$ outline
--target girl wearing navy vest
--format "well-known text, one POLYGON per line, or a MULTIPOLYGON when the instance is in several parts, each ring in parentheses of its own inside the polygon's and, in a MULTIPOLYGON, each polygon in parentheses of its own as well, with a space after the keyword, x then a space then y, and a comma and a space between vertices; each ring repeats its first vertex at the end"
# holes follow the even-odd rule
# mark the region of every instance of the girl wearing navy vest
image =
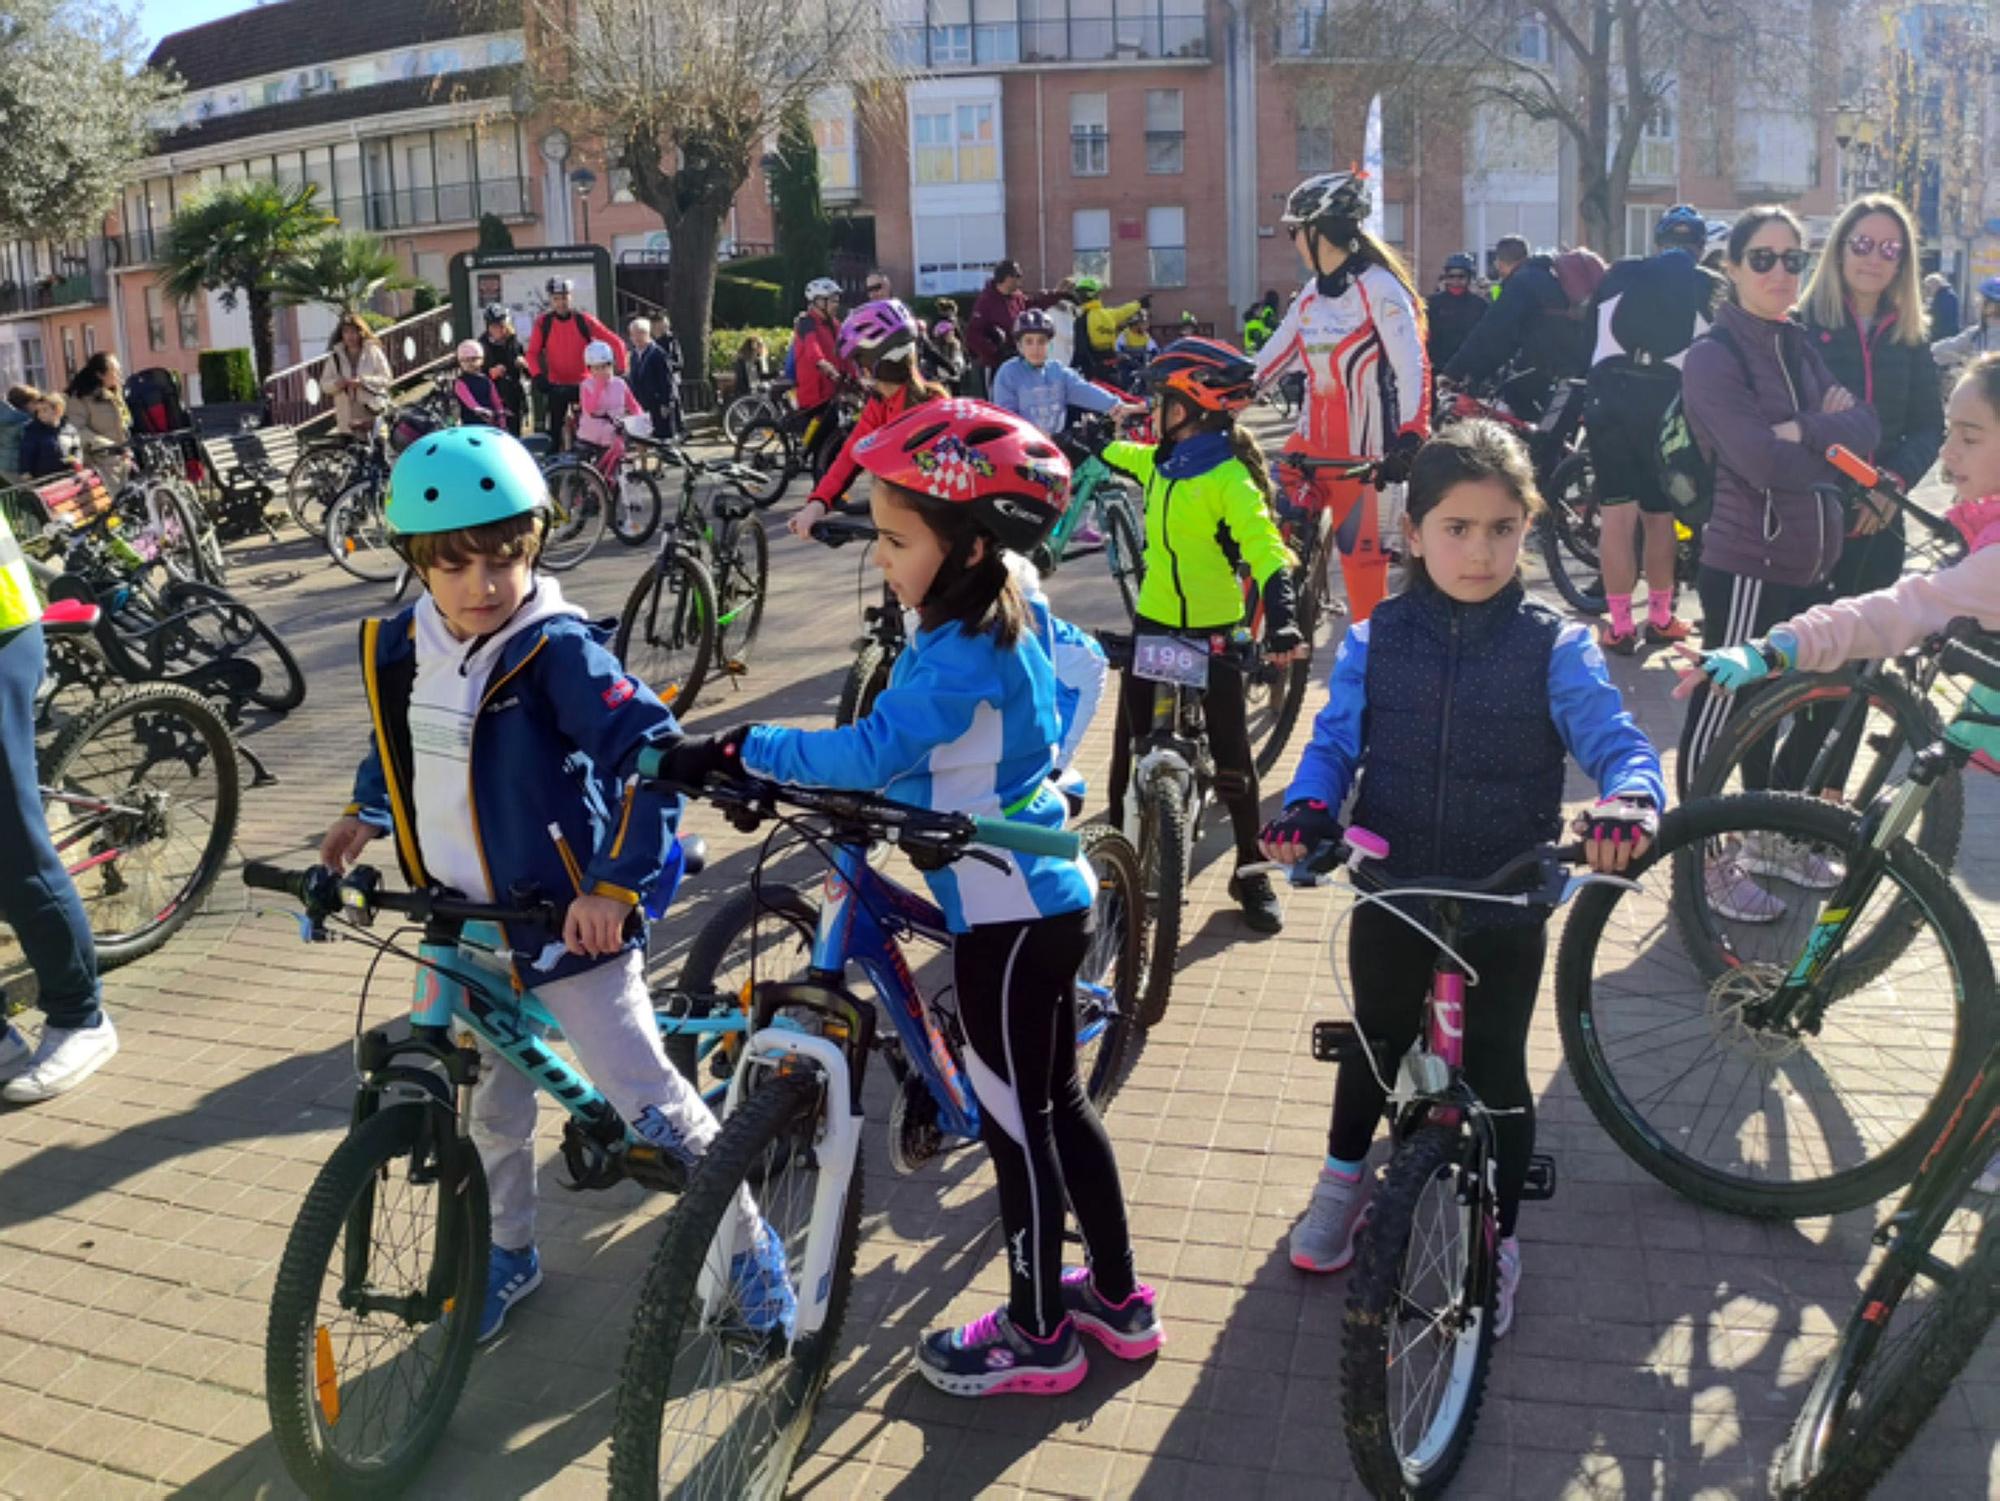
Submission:
MULTIPOLYGON (((1340 834, 1342 808, 1355 795, 1349 821, 1388 840, 1387 872, 1396 877, 1484 878, 1515 857, 1560 837, 1566 760, 1572 755, 1599 786, 1601 798, 1579 823, 1594 870, 1622 871, 1650 842, 1665 795, 1658 755, 1625 709, 1588 628, 1528 599, 1517 573, 1522 541, 1541 504, 1525 449, 1497 423, 1473 420, 1427 442, 1412 464, 1405 524, 1409 584, 1346 634, 1332 670, 1330 690, 1280 816, 1262 832, 1265 855, 1291 864, 1340 834)), ((1521 1263, 1514 1225, 1534 1139, 1533 1098, 1524 1056, 1546 950, 1546 911, 1467 903, 1459 950, 1480 979, 1467 1010, 1466 1077, 1495 1114, 1502 1240, 1497 1335, 1510 1326, 1521 1263)), ((1361 1164, 1384 1108, 1384 1092, 1367 1066, 1350 1062, 1338 1071, 1327 1156, 1307 1212, 1290 1237, 1291 1262, 1307 1272, 1338 1272, 1351 1260, 1366 1201, 1361 1164)), ((1389 1077, 1417 1034, 1436 956, 1434 943, 1380 905, 1365 905, 1351 922, 1349 961, 1357 1029, 1376 1042, 1378 1067, 1389 1077)))

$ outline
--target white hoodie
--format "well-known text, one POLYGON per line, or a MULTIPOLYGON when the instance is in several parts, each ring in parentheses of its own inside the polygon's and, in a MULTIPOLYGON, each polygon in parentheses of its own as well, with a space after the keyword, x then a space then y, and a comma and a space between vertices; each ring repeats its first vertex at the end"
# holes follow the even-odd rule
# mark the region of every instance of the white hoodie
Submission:
POLYGON ((413 763, 412 776, 417 839, 432 878, 474 900, 493 901, 472 828, 470 748, 476 715, 491 671, 506 643, 528 627, 555 617, 583 617, 584 611, 567 603, 553 577, 537 576, 532 593, 501 628, 479 642, 464 642, 452 635, 433 598, 427 593, 415 608, 416 666, 409 711, 413 763))

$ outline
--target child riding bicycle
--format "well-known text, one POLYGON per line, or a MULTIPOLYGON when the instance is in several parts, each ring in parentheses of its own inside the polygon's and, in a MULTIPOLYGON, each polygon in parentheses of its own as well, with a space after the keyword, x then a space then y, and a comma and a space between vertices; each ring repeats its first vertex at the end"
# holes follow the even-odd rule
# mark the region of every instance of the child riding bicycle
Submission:
MULTIPOLYGON (((663 910, 681 875, 676 806, 633 778, 641 750, 680 738, 674 718, 648 687, 628 675, 554 581, 533 571, 546 519, 547 489, 533 457, 515 438, 492 429, 462 426, 416 442, 392 471, 386 519, 402 555, 427 586, 425 597, 393 618, 363 623, 362 670, 374 731, 349 807, 323 839, 320 863, 342 872, 372 839, 393 832, 404 879, 493 903, 534 886, 545 899, 569 898, 561 933, 505 931, 514 955, 560 953, 533 965, 516 957, 510 974, 554 1015, 587 1073, 635 1133, 687 1166, 698 1160, 719 1129, 696 1089, 667 1063, 644 976, 645 918, 663 910)), ((492 1210, 492 1249, 478 1339, 485 1342, 543 1278, 535 1241, 535 1083, 484 1047, 470 1130, 486 1173, 492 1210)), ((731 1267, 747 1318, 761 1330, 788 1324, 795 1304, 781 1247, 745 1196, 737 1206, 743 1247, 731 1267)))
MULTIPOLYGON (((1517 573, 1522 540, 1541 504, 1524 447, 1494 422, 1474 419, 1425 444, 1412 463, 1405 528, 1409 584, 1348 630, 1336 658, 1328 695, 1280 816, 1260 836, 1267 857, 1293 864, 1341 835, 1343 804, 1359 784, 1350 820, 1387 840, 1386 873, 1398 877, 1482 878, 1559 834, 1566 754, 1585 766, 1602 794, 1583 822, 1591 866, 1602 873, 1624 870, 1651 842, 1665 795, 1658 756, 1624 707, 1589 630, 1528 599, 1517 573)), ((1362 1164, 1386 1101, 1382 1085, 1416 1037, 1436 955, 1433 941, 1394 912, 1372 903, 1354 913, 1349 949, 1356 1024, 1376 1062, 1339 1068, 1326 1157, 1307 1211, 1289 1238, 1293 1265, 1309 1272, 1336 1272, 1350 1263, 1367 1203, 1362 1164)), ((1477 905, 1465 910, 1459 954, 1479 979, 1466 1011, 1465 1076, 1480 1100, 1495 1113, 1501 1241, 1496 1335, 1510 1326, 1521 1267, 1515 1224, 1535 1137, 1525 1048, 1546 949, 1546 913, 1540 909, 1477 905)), ((1424 898, 1397 901, 1420 919, 1424 898)))

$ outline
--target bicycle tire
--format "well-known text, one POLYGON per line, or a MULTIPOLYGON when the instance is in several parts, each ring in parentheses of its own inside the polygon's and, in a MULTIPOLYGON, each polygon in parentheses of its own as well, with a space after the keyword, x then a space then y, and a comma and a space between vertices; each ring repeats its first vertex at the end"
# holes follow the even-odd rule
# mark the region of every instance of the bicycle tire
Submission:
MULTIPOLYGON (((783 1171, 806 1171, 813 1154, 788 1150, 817 1117, 823 1082, 815 1073, 770 1076, 743 1098, 705 1154, 693 1181, 672 1212, 641 1286, 617 1391, 610 1467, 611 1495, 621 1501, 661 1496, 661 1431, 691 1314, 699 1314, 698 1280, 709 1249, 738 1192, 754 1181, 769 1195, 776 1173, 761 1173, 760 1162, 776 1149, 788 1152, 783 1171)), ((807 1434, 839 1343, 853 1280, 863 1189, 863 1153, 855 1152, 832 1268, 825 1322, 819 1330, 796 1341, 789 1351, 753 1363, 766 1373, 781 1362, 787 1367, 779 1409, 752 1475, 713 1472, 729 1468, 710 1451, 696 1458, 697 1475, 672 1482, 675 1497, 757 1501, 780 1498, 807 1434)), ((732 1434, 750 1427, 740 1417, 728 1424, 732 1434)), ((786 1236, 793 1267, 800 1249, 786 1236)))
MULTIPOLYGON (((1672 1143, 1695 1138, 1697 1129, 1649 1119, 1607 1058, 1606 1021, 1619 1007, 1599 1004, 1593 979, 1597 948, 1614 909, 1629 894, 1622 888, 1591 886, 1575 900, 1558 948, 1556 986, 1558 1022, 1569 1072, 1593 1115, 1634 1163, 1683 1196, 1708 1207, 1748 1216, 1798 1218, 1843 1212, 1873 1203, 1907 1182, 2000 1032, 2000 1021, 1986 1001, 1994 992, 1993 963, 1977 922, 1949 881, 1921 851, 1902 841, 1888 850, 1884 879, 1899 891, 1885 922, 1906 911, 1912 924, 1933 929, 1942 955, 1921 965, 1924 974, 1946 971, 1954 991, 1955 1036, 1935 1091, 1893 1141, 1855 1165, 1801 1180, 1782 1182, 1710 1166, 1672 1143)), ((1707 907, 1696 898, 1707 850, 1731 834, 1767 830, 1823 846, 1856 847, 1858 818, 1830 804, 1794 794, 1758 793, 1686 804, 1663 818, 1656 845, 1626 873, 1635 880, 1672 859, 1671 924, 1703 989, 1704 1013, 1695 1019, 1710 1038, 1697 1063, 1710 1054, 1757 1069, 1792 1057, 1761 1057, 1792 1038, 1741 1025, 1740 1007, 1768 977, 1740 957, 1733 961, 1703 932, 1707 907)), ((1845 974, 1830 1011, 1867 992, 1892 961, 1884 959, 1845 974)), ((1918 1025, 1878 1025, 1892 1043, 1901 1032, 1929 1044, 1918 1025)), ((1787 1081, 1783 1103, 1797 1107, 1805 1094, 1787 1081)), ((1889 1124, 1875 1103, 1862 1120, 1869 1126, 1889 1124)), ((1837 1127, 1852 1133, 1854 1112, 1843 1108, 1837 1127)), ((1785 1119, 1791 1140, 1802 1141, 1800 1121, 1785 1119)), ((1813 1079, 1825 1080, 1827 1070, 1815 1054, 1813 1079)), ((1732 1089, 1723 1107, 1731 1111, 1740 1095, 1732 1089)))
MULTIPOLYGON (((170 614, 178 614, 182 601, 202 602, 224 618, 218 626, 224 640, 206 643, 204 662, 246 657, 251 642, 260 643, 276 660, 280 674, 260 672, 258 687, 244 692, 249 701, 273 713, 286 714, 299 707, 307 696, 307 682, 294 654, 274 630, 253 608, 217 586, 185 581, 171 582, 162 593, 162 602, 170 614), (266 686, 282 680, 282 688, 266 686)), ((158 650, 153 659, 157 675, 167 676, 167 668, 158 650)), ((182 634, 190 634, 201 617, 196 617, 182 634)))
POLYGON ((1310 580, 1297 578, 1297 625, 1307 646, 1307 655, 1284 666, 1261 665, 1257 676, 1271 679, 1263 687, 1273 703, 1270 721, 1260 737, 1255 727, 1255 698, 1246 703, 1255 770, 1260 777, 1267 776, 1279 763, 1294 731, 1312 682, 1313 644, 1317 628, 1317 609, 1310 580))
POLYGON ((146 486, 145 503, 149 521, 161 541, 160 560, 172 578, 220 585, 226 572, 226 559, 198 507, 174 486, 161 482, 146 486))
POLYGON ((1142 540, 1126 505, 1107 495, 1104 504, 1105 531, 1110 542, 1106 549, 1107 563, 1128 621, 1136 620, 1138 599, 1144 576, 1144 557, 1142 540))
POLYGON ((769 543, 761 521, 753 515, 723 521, 719 527, 711 571, 717 591, 717 651, 720 660, 731 672, 747 660, 760 628, 768 591, 769 565, 769 543))
POLYGON ((1184 906, 1191 834, 1185 788, 1177 776, 1159 776, 1141 791, 1141 836, 1138 849, 1149 905, 1146 919, 1151 929, 1150 951, 1146 963, 1146 984, 1139 1013, 1140 1025, 1149 1031, 1163 1020, 1170 998, 1184 906))
MULTIPOLYGON (((240 774, 234 736, 209 701, 186 686, 151 684, 130 688, 100 699, 72 720, 51 743, 37 770, 46 806, 49 789, 64 787, 65 777, 78 774, 78 764, 90 743, 119 723, 143 715, 167 715, 179 720, 184 731, 173 746, 176 763, 189 767, 196 743, 183 740, 190 730, 215 773, 214 812, 192 868, 168 889, 149 888, 134 909, 145 915, 134 926, 106 926, 109 914, 119 909, 116 900, 134 889, 120 861, 115 859, 78 874, 75 884, 91 927, 99 968, 108 971, 160 948, 194 913, 226 863, 240 813, 240 774)), ((157 846, 172 835, 172 803, 159 803, 157 787, 143 814, 146 845, 157 846)), ((158 763, 152 753, 166 744, 157 721, 143 729, 149 745, 140 773, 150 773, 158 763)), ((60 847, 67 827, 60 814, 47 820, 60 847)), ((129 779, 120 792, 129 792, 133 784, 129 779)))
MULTIPOLYGON (((490 1209, 484 1175, 476 1150, 448 1129, 437 1133, 459 1157, 454 1169, 465 1174, 466 1194, 438 1193, 436 1239, 453 1255, 443 1320, 436 1373, 418 1401, 407 1402, 411 1421, 380 1463, 356 1464, 333 1452, 327 1440, 348 1414, 346 1394, 327 1423, 325 1387, 332 1386, 332 1337, 318 1321, 325 1277, 338 1266, 350 1220, 364 1203, 372 1219, 380 1190, 393 1180, 393 1164, 413 1155, 426 1113, 438 1107, 408 1102, 383 1108, 359 1123, 334 1150, 312 1184, 288 1238, 273 1290, 266 1339, 267 1408, 280 1455, 290 1475, 310 1496, 343 1500, 405 1495, 446 1428, 466 1381, 483 1306, 490 1244, 490 1209)), ((435 1286, 438 1271, 434 1263, 425 1286, 435 1286)), ((397 1315, 376 1328, 403 1324, 397 1315)))
POLYGON ((1120 831, 1098 824, 1080 828, 1081 854, 1096 875, 1098 888, 1090 946, 1080 967, 1074 997, 1079 1069, 1087 1095, 1098 1110, 1106 1109, 1125 1076, 1136 1027, 1143 980, 1145 895, 1138 854, 1120 831))
POLYGON ((1598 548, 1600 510, 1588 451, 1579 450, 1561 461, 1552 472, 1546 497, 1548 509, 1536 532, 1551 582, 1571 608, 1586 614, 1600 614, 1605 608, 1598 548))
MULTIPOLYGON (((769 924, 781 948, 784 942, 782 923, 802 937, 808 962, 819 916, 817 907, 792 886, 761 885, 739 889, 724 900, 702 925, 688 951, 675 989, 686 999, 691 1016, 707 1016, 708 998, 719 994, 718 981, 730 959, 732 950, 747 932, 752 934, 752 949, 747 963, 749 976, 766 979, 778 977, 764 972, 759 923, 769 924)), ((670 1033, 663 1040, 667 1056, 676 1069, 699 1089, 703 1087, 699 1066, 701 1051, 695 1037, 670 1033)), ((722 1043, 723 1064, 730 1064, 740 1049, 722 1043)))
POLYGON ((840 727, 851 725, 871 712, 875 702, 888 683, 894 662, 881 642, 869 640, 861 647, 843 682, 836 708, 835 726, 840 727))
POLYGON ((578 566, 593 551, 605 533, 615 504, 608 485, 592 466, 579 462, 557 464, 544 471, 548 482, 553 517, 537 561, 539 566, 553 573, 564 573, 578 566))
MULTIPOLYGON (((1831 674, 1789 674, 1743 694, 1690 779, 1682 800, 1723 795, 1752 747, 1770 738, 1807 704, 1817 703, 1837 712, 1863 682, 1859 669, 1845 669, 1831 674)), ((1846 805, 1863 810, 1885 783, 1900 748, 1920 749, 1941 740, 1945 727, 1934 706, 1898 674, 1885 674, 1869 682, 1870 702, 1892 719, 1895 730, 1872 747, 1878 760, 1846 805)), ((1965 789, 1962 769, 1951 768, 1934 784, 1918 820, 1913 842, 1942 869, 1952 869, 1962 838, 1965 813, 1965 789)), ((1818 795, 1820 788, 1786 788, 1818 795)))
POLYGON ((2000 1219, 1991 1219, 1969 1259, 1917 1317, 1920 1326, 1906 1334, 1899 1361, 1878 1377, 1867 1395, 1875 1400, 1858 1412, 1848 1410, 1873 1357, 1883 1352, 1882 1334, 1915 1280, 1909 1261, 1886 1258, 1866 1284, 1831 1353, 1815 1377, 1794 1426, 1772 1465, 1771 1494, 1780 1501, 1863 1501, 1918 1433, 1979 1347, 2000 1312, 2000 1219))
POLYGON ((766 418, 774 418, 778 415, 769 397, 761 392, 751 392, 733 399, 722 413, 721 426, 724 437, 733 444, 739 438, 744 427, 751 421, 766 418))
POLYGON ((325 549, 337 566, 354 577, 370 583, 392 583, 404 565, 389 542, 384 497, 373 478, 364 478, 345 487, 327 509, 323 537, 325 549))
POLYGON ((354 455, 345 447, 308 448, 293 465, 286 478, 286 500, 289 513, 302 530, 312 536, 323 535, 326 509, 344 486, 354 455))
POLYGON ((1359 1480, 1373 1497, 1433 1497, 1445 1487, 1466 1455, 1481 1406, 1494 1340, 1498 1255, 1478 1226, 1471 1227, 1462 1282, 1477 1290, 1476 1324, 1468 1348, 1461 1330, 1447 1396, 1463 1385, 1465 1395, 1446 1436, 1434 1443, 1435 1457, 1416 1471, 1396 1449, 1398 1425, 1390 1411, 1392 1365, 1401 1364, 1391 1347, 1392 1334, 1408 1323, 1407 1267, 1418 1204, 1440 1174, 1452 1169, 1460 1157, 1461 1128, 1426 1124, 1402 1141, 1372 1196, 1369 1222, 1360 1238, 1344 1319, 1342 1358, 1342 1417, 1349 1454, 1359 1480))
POLYGON ((705 681, 714 647, 716 609, 714 587, 701 561, 687 553, 676 551, 662 555, 635 583, 622 612, 613 648, 628 670, 654 690, 680 718, 690 713, 705 681), (663 584, 671 598, 668 619, 663 628, 659 615, 663 584))
POLYGON ((762 476, 762 483, 741 485, 742 493, 761 509, 767 508, 780 498, 800 471, 792 444, 778 420, 767 417, 750 420, 737 439, 733 451, 733 460, 762 476))
POLYGON ((664 502, 658 483, 652 474, 628 465, 619 476, 620 490, 610 506, 608 524, 610 532, 620 542, 629 546, 644 546, 656 534, 663 516, 664 502))

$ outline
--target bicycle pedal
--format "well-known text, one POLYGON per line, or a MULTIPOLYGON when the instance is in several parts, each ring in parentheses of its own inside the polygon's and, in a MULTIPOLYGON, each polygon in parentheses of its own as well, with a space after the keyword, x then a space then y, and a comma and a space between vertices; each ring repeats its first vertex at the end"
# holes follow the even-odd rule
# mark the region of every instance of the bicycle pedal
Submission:
POLYGON ((1554 1158, 1546 1154, 1533 1154, 1530 1158, 1526 1177, 1521 1194, 1522 1202, 1544 1201, 1554 1198, 1557 1188, 1557 1170, 1554 1158))
POLYGON ((1322 1020, 1314 1023, 1312 1034, 1312 1055, 1315 1061, 1337 1063, 1357 1062, 1366 1058, 1366 1052, 1355 1024, 1344 1020, 1322 1020))
POLYGON ((744 675, 748 672, 747 664, 739 659, 730 659, 722 663, 719 670, 724 674, 731 677, 739 677, 744 675))

